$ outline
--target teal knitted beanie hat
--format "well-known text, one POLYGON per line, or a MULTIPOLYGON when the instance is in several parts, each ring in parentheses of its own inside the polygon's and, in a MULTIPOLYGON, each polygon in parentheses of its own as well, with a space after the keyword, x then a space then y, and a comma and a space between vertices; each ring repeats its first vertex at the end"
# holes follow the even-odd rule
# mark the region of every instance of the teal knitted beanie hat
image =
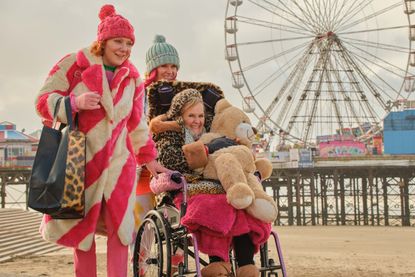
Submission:
POLYGON ((148 74, 154 69, 164 64, 173 64, 177 66, 178 70, 180 66, 180 60, 177 51, 171 44, 167 43, 165 37, 161 35, 156 35, 154 39, 154 44, 147 50, 146 57, 146 69, 148 74))

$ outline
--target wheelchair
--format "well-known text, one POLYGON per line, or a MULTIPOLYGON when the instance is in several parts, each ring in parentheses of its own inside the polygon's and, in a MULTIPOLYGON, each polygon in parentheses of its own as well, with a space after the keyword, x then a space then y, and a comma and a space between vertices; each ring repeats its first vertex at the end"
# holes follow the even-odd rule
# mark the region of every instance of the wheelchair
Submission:
MULTIPOLYGON (((133 257, 133 272, 135 277, 141 276, 156 277, 166 277, 175 276, 179 277, 188 276, 201 276, 201 267, 208 265, 208 261, 199 255, 197 239, 192 234, 188 232, 185 226, 181 225, 180 219, 186 213, 187 203, 187 184, 182 177, 183 185, 183 200, 179 210, 174 205, 164 204, 148 212, 139 228, 135 243, 133 257), (172 257, 179 248, 183 254, 183 259, 177 266, 177 268, 173 273, 172 268, 172 257)), ((270 252, 267 242, 260 246, 259 268, 261 277, 286 277, 287 274, 277 233, 272 231, 271 236, 274 240, 278 256, 278 261, 268 256, 270 252)), ((230 260, 232 267, 232 272, 235 273, 236 269, 236 260, 234 259, 233 251, 230 251, 230 260)))

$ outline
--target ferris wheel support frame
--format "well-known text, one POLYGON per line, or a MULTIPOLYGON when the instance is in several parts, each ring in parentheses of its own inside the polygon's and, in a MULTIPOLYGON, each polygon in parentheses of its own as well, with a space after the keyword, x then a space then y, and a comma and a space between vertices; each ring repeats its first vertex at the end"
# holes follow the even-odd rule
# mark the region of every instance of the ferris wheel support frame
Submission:
MULTIPOLYGON (((253 101, 260 111, 253 111, 253 115, 259 120, 257 126, 263 133, 273 133, 277 128, 290 136, 286 140, 300 141, 307 145, 311 127, 317 106, 317 99, 320 95, 315 92, 315 100, 312 106, 311 116, 307 120, 305 136, 299 137, 290 133, 291 123, 288 124, 289 128, 284 127, 274 120, 269 116, 281 99, 279 96, 275 97, 266 108, 261 105, 256 97, 251 91, 250 84, 245 75, 241 62, 237 39, 238 28, 236 24, 238 20, 238 8, 244 2, 241 0, 228 0, 225 15, 225 55, 227 55, 231 45, 237 59, 228 59, 228 64, 232 75, 233 85, 238 91, 245 105, 249 106, 248 97, 250 102, 253 101), (227 28, 227 20, 234 24, 234 29, 227 28), (233 6, 233 12, 229 13, 230 6, 233 6), (247 90, 249 94, 245 93, 242 88, 247 90), (232 44, 229 43, 233 37, 232 44), (240 69, 235 71, 235 67, 240 69)), ((406 84, 406 80, 408 76, 413 76, 413 83, 415 89, 415 75, 409 75, 409 67, 411 64, 411 58, 413 58, 413 66, 415 66, 415 50, 412 50, 412 39, 415 40, 415 26, 411 26, 411 16, 415 11, 415 9, 409 9, 407 4, 414 4, 415 0, 402 0, 406 8, 405 11, 407 17, 409 30, 409 50, 406 66, 404 80, 400 85, 399 92, 401 92, 406 84), (413 39, 411 35, 414 31, 413 39)), ((398 98, 394 101, 384 100, 375 87, 365 78, 365 74, 362 72, 353 59, 349 56, 347 51, 343 51, 343 58, 354 65, 358 75, 369 89, 370 93, 381 103, 382 109, 389 112, 392 108, 397 106, 398 98)), ((357 122, 361 132, 363 132, 359 119, 354 109, 350 108, 352 101, 347 99, 348 96, 344 93, 343 100, 357 122)), ((377 124, 361 135, 361 139, 365 139, 382 130, 377 124)), ((341 119, 339 107, 337 103, 334 106, 334 110, 341 133, 342 132, 344 123, 341 119)), ((363 93, 361 99, 365 105, 367 110, 371 114, 369 118, 376 118, 374 111, 369 104, 363 93)), ((295 71, 300 69, 297 64, 280 91, 282 96, 289 84, 287 80, 292 80, 295 71)), ((329 73, 322 70, 320 77, 319 89, 321 89, 321 82, 324 78, 330 80, 329 73)), ((370 16, 375 17, 385 11, 380 10, 370 16)), ((338 40, 338 45, 344 49, 344 45, 338 40)), ((340 75, 334 75, 333 79, 340 79, 340 75)), ((327 58, 324 67, 331 63, 327 58)), ((297 110, 300 110, 302 104, 297 104, 297 110)), ((292 1, 300 8, 297 1, 292 1)), ((294 14, 292 10, 288 10, 288 13, 294 14)), ((354 8, 357 14, 359 9, 354 8)), ((331 96, 335 102, 336 97, 331 96)), ((289 107, 283 106, 283 110, 289 107)), ((248 1, 254 3, 259 1, 248 1)), ((359 88, 355 90, 362 92, 359 88)), ((268 40, 272 42, 278 40, 268 40)), ((347 22, 348 19, 342 18, 347 22)), ((348 16, 352 18, 353 14, 348 16)), ((350 79, 355 76, 349 76, 350 79)), ((328 24, 328 18, 326 23, 328 24)))

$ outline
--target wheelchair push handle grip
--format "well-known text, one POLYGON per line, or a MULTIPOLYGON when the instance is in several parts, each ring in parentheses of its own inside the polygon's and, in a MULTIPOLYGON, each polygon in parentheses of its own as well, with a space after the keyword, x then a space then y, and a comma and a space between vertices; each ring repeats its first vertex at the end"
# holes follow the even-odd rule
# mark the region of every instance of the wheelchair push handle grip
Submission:
POLYGON ((163 192, 170 191, 178 190, 183 188, 184 184, 184 179, 182 175, 178 172, 163 172, 165 173, 160 173, 157 178, 152 178, 150 182, 150 187, 151 191, 155 194, 159 194, 163 192))
POLYGON ((182 174, 179 173, 179 172, 175 172, 171 174, 170 179, 177 184, 180 184, 182 181, 182 176, 183 178, 182 174))

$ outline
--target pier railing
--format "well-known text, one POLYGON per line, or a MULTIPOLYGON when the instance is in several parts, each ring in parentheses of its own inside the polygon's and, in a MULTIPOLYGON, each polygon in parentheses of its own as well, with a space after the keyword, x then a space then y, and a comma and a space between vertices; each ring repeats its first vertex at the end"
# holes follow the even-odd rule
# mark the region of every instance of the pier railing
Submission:
POLYGON ((274 164, 273 175, 264 184, 268 192, 272 194, 279 207, 279 214, 276 225, 363 225, 386 226, 415 226, 415 155, 402 157, 392 156, 378 157, 374 159, 362 157, 361 159, 344 158, 328 159, 317 159, 311 166, 303 168, 293 167, 288 164, 274 164))
MULTIPOLYGON (((275 223, 277 225, 362 225, 385 226, 415 226, 415 155, 406 157, 388 157, 373 159, 362 159, 358 160, 346 159, 327 160, 327 159, 316 160, 312 166, 304 168, 285 166, 281 164, 275 164, 272 176, 263 183, 268 193, 273 196, 279 207, 279 215, 275 223)), ((0 185, 1 191, 0 208, 13 208, 28 209, 26 202, 30 175, 30 168, 0 168, 0 185)))
POLYGON ((28 183, 29 183, 31 168, 24 167, 22 168, 0 168, 0 208, 18 208, 27 210, 28 183))

